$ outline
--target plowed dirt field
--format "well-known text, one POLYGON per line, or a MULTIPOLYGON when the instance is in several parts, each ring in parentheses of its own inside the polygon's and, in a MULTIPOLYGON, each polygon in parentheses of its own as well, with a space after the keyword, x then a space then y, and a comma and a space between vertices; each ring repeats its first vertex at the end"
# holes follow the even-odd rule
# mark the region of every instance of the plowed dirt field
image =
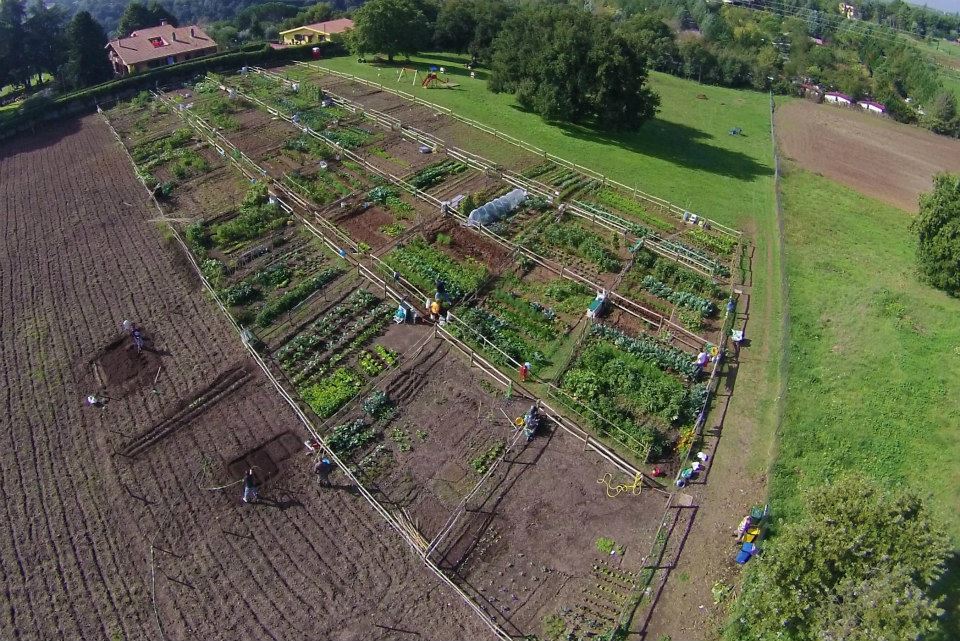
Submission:
POLYGON ((319 491, 311 481, 299 422, 243 351, 233 330, 187 274, 184 265, 152 219, 157 215, 108 127, 95 115, 0 145, 0 360, 3 364, 0 391, 0 522, 0 638, 5 640, 158 639, 485 639, 490 635, 475 616, 433 576, 350 488, 319 491), (240 460, 259 462, 266 480, 261 505, 243 505, 234 470, 240 460), (146 352, 138 355, 118 331, 124 318, 141 324, 148 338, 146 352), (103 409, 84 406, 83 399, 94 390, 109 397, 103 409))

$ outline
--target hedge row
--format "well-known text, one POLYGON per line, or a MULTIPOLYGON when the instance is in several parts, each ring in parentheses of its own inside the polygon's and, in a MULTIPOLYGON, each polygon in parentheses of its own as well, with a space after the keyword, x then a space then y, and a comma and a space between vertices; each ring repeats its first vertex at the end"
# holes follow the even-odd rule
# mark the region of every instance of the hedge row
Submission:
MULTIPOLYGON (((313 45, 275 49, 267 45, 252 47, 248 45, 238 50, 215 54, 125 77, 51 98, 40 96, 26 100, 19 109, 0 113, 0 140, 30 129, 42 122, 69 116, 95 109, 98 104, 127 98, 142 90, 177 81, 181 81, 209 71, 234 70, 246 65, 274 65, 289 61, 309 59, 313 45)), ((340 43, 321 43, 323 58, 343 54, 343 48, 340 43)))

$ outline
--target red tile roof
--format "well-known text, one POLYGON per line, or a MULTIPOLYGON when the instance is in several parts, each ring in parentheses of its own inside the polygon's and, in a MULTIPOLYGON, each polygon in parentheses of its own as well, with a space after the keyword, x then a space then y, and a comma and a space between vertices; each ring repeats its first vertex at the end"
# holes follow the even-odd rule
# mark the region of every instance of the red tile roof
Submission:
POLYGON ((130 36, 111 41, 105 46, 113 49, 124 64, 130 65, 169 57, 213 47, 217 44, 201 28, 194 25, 175 27, 168 25, 161 25, 156 27, 141 29, 130 34, 130 36), (156 47, 150 40, 160 38, 164 44, 156 47))

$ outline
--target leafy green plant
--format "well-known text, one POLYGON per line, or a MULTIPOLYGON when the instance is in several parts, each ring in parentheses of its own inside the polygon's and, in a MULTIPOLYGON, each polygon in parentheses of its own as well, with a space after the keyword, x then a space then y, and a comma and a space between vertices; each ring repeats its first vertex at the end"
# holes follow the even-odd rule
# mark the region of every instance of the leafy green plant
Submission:
POLYGON ((506 447, 504 441, 499 441, 489 446, 485 451, 475 458, 470 461, 471 466, 478 475, 483 475, 489 470, 491 465, 502 455, 506 447))
POLYGON ((244 281, 227 288, 220 293, 224 303, 229 306, 242 305, 258 298, 261 294, 261 291, 248 282, 244 281))
POLYGON ((609 555, 611 552, 616 551, 622 554, 623 548, 617 544, 614 540, 608 537, 598 537, 595 543, 596 548, 600 553, 609 555))
POLYGON ((268 302, 258 314, 256 320, 257 324, 261 327, 267 327, 279 316, 293 308, 314 293, 339 276, 343 272, 337 267, 328 267, 317 274, 307 279, 277 298, 268 302))
POLYGON ((460 173, 468 169, 465 164, 450 160, 444 160, 426 167, 422 169, 408 179, 407 182, 416 188, 421 189, 427 189, 441 183, 448 176, 460 173))
POLYGON ((714 304, 711 300, 700 297, 690 292, 675 290, 666 284, 658 280, 653 275, 646 275, 642 281, 643 287, 656 296, 672 302, 677 305, 698 311, 703 316, 710 316, 716 312, 716 308, 714 304))
POLYGON ((361 381, 355 373, 349 369, 341 367, 335 371, 332 375, 320 382, 304 388, 300 389, 301 397, 320 418, 327 418, 355 396, 362 386, 361 381))
POLYGON ((334 427, 327 439, 327 443, 333 451, 339 455, 346 455, 362 447, 376 438, 376 431, 370 427, 364 419, 360 418, 351 422, 334 427))
POLYGON ((545 242, 565 249, 590 262, 604 272, 614 272, 619 271, 621 264, 618 258, 604 243, 598 235, 572 223, 556 223, 546 226, 543 230, 542 235, 545 242))
POLYGON ((639 203, 609 188, 604 188, 597 191, 594 197, 597 202, 634 217, 656 229, 667 231, 674 229, 674 225, 649 212, 639 203))
POLYGON ((401 452, 406 452, 411 450, 412 448, 409 435, 407 431, 401 427, 397 426, 391 432, 391 439, 397 443, 401 452))
POLYGON ((679 349, 663 343, 655 339, 645 336, 631 337, 618 330, 598 322, 591 327, 591 334, 603 340, 608 341, 622 350, 640 359, 654 364, 663 369, 675 372, 691 379, 696 376, 697 370, 694 360, 690 355, 679 349))
POLYGON ((731 256, 737 244, 737 240, 728 236, 712 235, 701 229, 695 228, 687 231, 684 235, 698 245, 714 252, 725 255, 731 256))
POLYGON ((378 390, 365 399, 362 406, 364 411, 369 415, 375 419, 381 418, 387 413, 391 411, 392 405, 385 391, 378 390))
POLYGON ((201 262, 201 271, 203 275, 210 283, 214 288, 218 288, 227 272, 226 268, 221 261, 214 259, 206 259, 201 262))
POLYGON ((248 191, 237 215, 229 221, 215 225, 212 229, 213 243, 219 247, 227 247, 236 243, 253 239, 258 237, 265 232, 282 227, 286 222, 287 218, 286 214, 279 206, 267 202, 267 194, 265 185, 257 184, 248 191))
POLYGON ((382 226, 378 230, 386 236, 391 238, 395 238, 401 235, 405 231, 406 227, 400 222, 397 222, 382 226))
POLYGON ((437 280, 443 280, 449 293, 456 300, 479 290, 488 277, 488 272, 485 266, 470 258, 461 263, 417 238, 405 246, 396 248, 384 257, 384 262, 410 280, 424 291, 433 291, 437 280))

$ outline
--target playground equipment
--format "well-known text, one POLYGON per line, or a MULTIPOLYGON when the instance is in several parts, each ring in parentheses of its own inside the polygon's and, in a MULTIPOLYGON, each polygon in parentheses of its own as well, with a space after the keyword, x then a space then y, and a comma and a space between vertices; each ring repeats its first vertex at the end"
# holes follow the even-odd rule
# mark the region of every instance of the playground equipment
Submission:
POLYGON ((421 86, 425 88, 446 88, 451 89, 461 86, 457 83, 454 83, 442 78, 435 72, 429 72, 421 84, 421 86))
POLYGON ((512 190, 504 195, 494 199, 470 212, 467 219, 467 226, 473 226, 486 225, 501 220, 524 202, 527 196, 527 191, 518 188, 512 190))
POLYGON ((634 476, 632 483, 628 484, 622 484, 612 485, 612 473, 607 473, 601 478, 597 480, 599 484, 605 485, 606 495, 610 498, 614 498, 625 492, 629 492, 636 497, 642 494, 642 473, 638 472, 634 476))
POLYGON ((607 300, 607 294, 606 290, 601 290, 596 296, 594 300, 589 305, 586 313, 587 317, 592 319, 599 318, 602 314, 605 308, 607 300))
POLYGON ((769 517, 769 505, 754 506, 749 513, 741 522, 737 529, 737 541, 739 548, 735 561, 740 565, 744 565, 759 552, 759 543, 765 532, 769 517))
POLYGON ((411 85, 415 86, 417 82, 418 71, 414 69, 406 68, 401 68, 397 78, 398 83, 402 80, 405 75, 412 75, 412 81, 411 85))

